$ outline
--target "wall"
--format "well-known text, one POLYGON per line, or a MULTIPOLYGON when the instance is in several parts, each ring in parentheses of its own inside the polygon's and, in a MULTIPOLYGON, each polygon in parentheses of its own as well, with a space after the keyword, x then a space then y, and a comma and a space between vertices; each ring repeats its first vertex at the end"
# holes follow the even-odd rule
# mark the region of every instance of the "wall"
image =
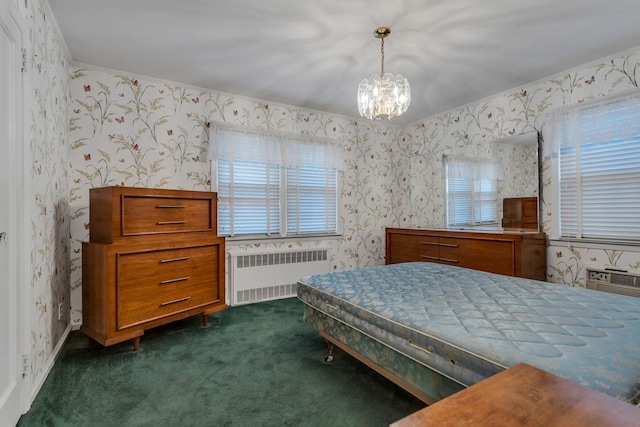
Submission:
MULTIPOLYGON (((109 71, 87 68, 73 69, 71 73, 70 131, 71 155, 70 191, 72 240, 72 323, 81 322, 81 278, 79 241, 87 239, 88 189, 95 186, 123 185, 206 190, 210 188, 210 171, 205 156, 208 144, 206 122, 211 120, 320 135, 342 141, 347 158, 341 195, 344 236, 337 240, 271 243, 266 246, 315 246, 329 244, 333 269, 344 269, 383 263, 384 226, 442 226, 444 219, 444 187, 442 179, 442 152, 474 153, 481 143, 512 134, 544 129, 543 114, 560 106, 635 88, 637 78, 631 72, 640 60, 640 53, 632 52, 592 63, 421 121, 402 129, 380 122, 373 123, 235 96, 218 92, 109 71)), ((580 247, 552 242, 548 254, 550 281, 584 287, 585 265, 596 265, 638 269, 640 257, 636 249, 595 246, 580 247)), ((542 140, 542 222, 544 230, 553 238, 555 215, 554 159, 546 152, 547 144, 542 140)), ((239 245, 244 251, 264 243, 239 245)))
POLYGON ((542 195, 541 200, 541 221, 545 232, 553 239, 548 249, 548 281, 576 286, 585 286, 585 269, 587 265, 612 266, 624 269, 640 270, 640 247, 617 247, 608 245, 568 244, 557 240, 557 178, 555 174, 557 163, 550 150, 551 142, 544 139, 544 114, 556 108, 626 91, 637 90, 640 77, 640 47, 632 51, 590 63, 531 84, 505 92, 423 120, 406 127, 402 137, 411 143, 411 215, 410 222, 412 226, 444 226, 444 184, 442 178, 442 153, 452 150, 456 152, 474 151, 479 144, 512 134, 538 130, 543 136, 541 148, 542 159, 541 168, 542 195))
POLYGON ((64 46, 58 39, 56 29, 52 27, 47 10, 39 0, 18 2, 28 33, 26 78, 29 92, 25 101, 28 109, 25 119, 28 126, 27 136, 31 155, 29 220, 31 229, 30 244, 30 260, 32 275, 30 282, 23 285, 29 287, 28 297, 31 307, 28 317, 30 332, 30 366, 29 378, 31 391, 36 394, 54 361, 57 350, 69 329, 70 293, 69 209, 68 192, 69 148, 66 141, 68 93, 68 62, 64 46), (58 304, 62 304, 60 311, 62 317, 58 318, 58 304))
POLYGON ((239 250, 248 250, 256 246, 280 247, 329 245, 332 269, 356 268, 384 263, 384 226, 406 224, 408 218, 399 216, 408 210, 408 157, 407 145, 400 142, 401 129, 385 123, 358 120, 225 94, 219 92, 105 70, 73 67, 71 71, 69 117, 70 165, 69 196, 71 215, 71 242, 72 322, 81 323, 81 240, 88 240, 89 188, 109 185, 204 190, 211 190, 210 164, 206 157, 208 145, 207 122, 215 121, 304 133, 331 138, 341 142, 346 160, 340 190, 343 236, 333 239, 237 244, 239 250))

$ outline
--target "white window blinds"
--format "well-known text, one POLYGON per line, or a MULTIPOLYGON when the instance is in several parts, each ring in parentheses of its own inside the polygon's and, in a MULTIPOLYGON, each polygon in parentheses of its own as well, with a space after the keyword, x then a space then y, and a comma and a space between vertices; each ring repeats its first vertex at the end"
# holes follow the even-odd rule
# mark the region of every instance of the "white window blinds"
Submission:
POLYGON ((492 224, 497 223, 497 188, 498 168, 496 164, 488 161, 460 158, 445 157, 446 192, 447 196, 447 226, 462 226, 492 224))
POLYGON ((281 221, 280 208, 281 179, 279 166, 266 163, 237 160, 232 162, 227 158, 218 160, 218 199, 218 216, 219 234, 224 235, 267 234, 265 235, 279 234, 281 221))
POLYGON ((553 135, 559 145, 559 185, 560 233, 561 237, 609 240, 640 240, 640 91, 613 98, 581 105, 554 113, 552 121, 553 135))
POLYGON ((337 144, 317 138, 271 131, 248 129, 225 125, 216 125, 211 132, 210 156, 217 161, 218 220, 219 234, 228 236, 253 235, 279 236, 313 234, 335 234, 338 230, 338 172, 341 168, 340 150, 337 144))

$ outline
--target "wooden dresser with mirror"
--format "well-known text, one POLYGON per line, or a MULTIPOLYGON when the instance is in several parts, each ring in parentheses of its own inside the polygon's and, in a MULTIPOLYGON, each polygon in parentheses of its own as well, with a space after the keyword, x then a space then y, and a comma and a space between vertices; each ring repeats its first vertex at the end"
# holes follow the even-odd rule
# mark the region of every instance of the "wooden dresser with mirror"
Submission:
POLYGON ((120 187, 106 187, 90 189, 90 241, 82 243, 82 281, 83 319, 81 331, 101 344, 106 346, 133 339, 135 351, 139 346, 140 337, 146 329, 198 314, 206 325, 209 314, 225 308, 225 239, 217 236, 217 194, 210 192, 120 187))
POLYGON ((386 228, 386 264, 420 261, 432 262, 474 269, 500 274, 546 281, 546 234, 536 231, 497 231, 492 232, 465 230, 386 228))

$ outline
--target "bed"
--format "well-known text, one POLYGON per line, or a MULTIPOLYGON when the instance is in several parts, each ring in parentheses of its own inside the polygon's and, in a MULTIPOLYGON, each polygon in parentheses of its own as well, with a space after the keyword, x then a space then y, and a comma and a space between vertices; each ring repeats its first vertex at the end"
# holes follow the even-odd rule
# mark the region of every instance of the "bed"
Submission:
POLYGON ((517 364, 524 362, 617 398, 630 401, 636 396, 640 381, 640 298, 630 297, 426 262, 415 262, 363 268, 305 277, 298 282, 297 296, 305 305, 304 321, 316 329, 333 345, 337 345, 397 383, 427 403, 432 403, 517 364))

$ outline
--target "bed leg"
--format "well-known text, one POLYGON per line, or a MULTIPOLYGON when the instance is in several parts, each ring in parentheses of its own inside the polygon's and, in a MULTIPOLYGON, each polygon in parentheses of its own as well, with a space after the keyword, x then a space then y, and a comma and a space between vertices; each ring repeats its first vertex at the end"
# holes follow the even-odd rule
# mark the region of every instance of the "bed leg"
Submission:
POLYGON ((325 358, 325 362, 332 362, 333 360, 333 353, 334 345, 332 342, 328 341, 327 340, 328 348, 328 354, 325 358))

